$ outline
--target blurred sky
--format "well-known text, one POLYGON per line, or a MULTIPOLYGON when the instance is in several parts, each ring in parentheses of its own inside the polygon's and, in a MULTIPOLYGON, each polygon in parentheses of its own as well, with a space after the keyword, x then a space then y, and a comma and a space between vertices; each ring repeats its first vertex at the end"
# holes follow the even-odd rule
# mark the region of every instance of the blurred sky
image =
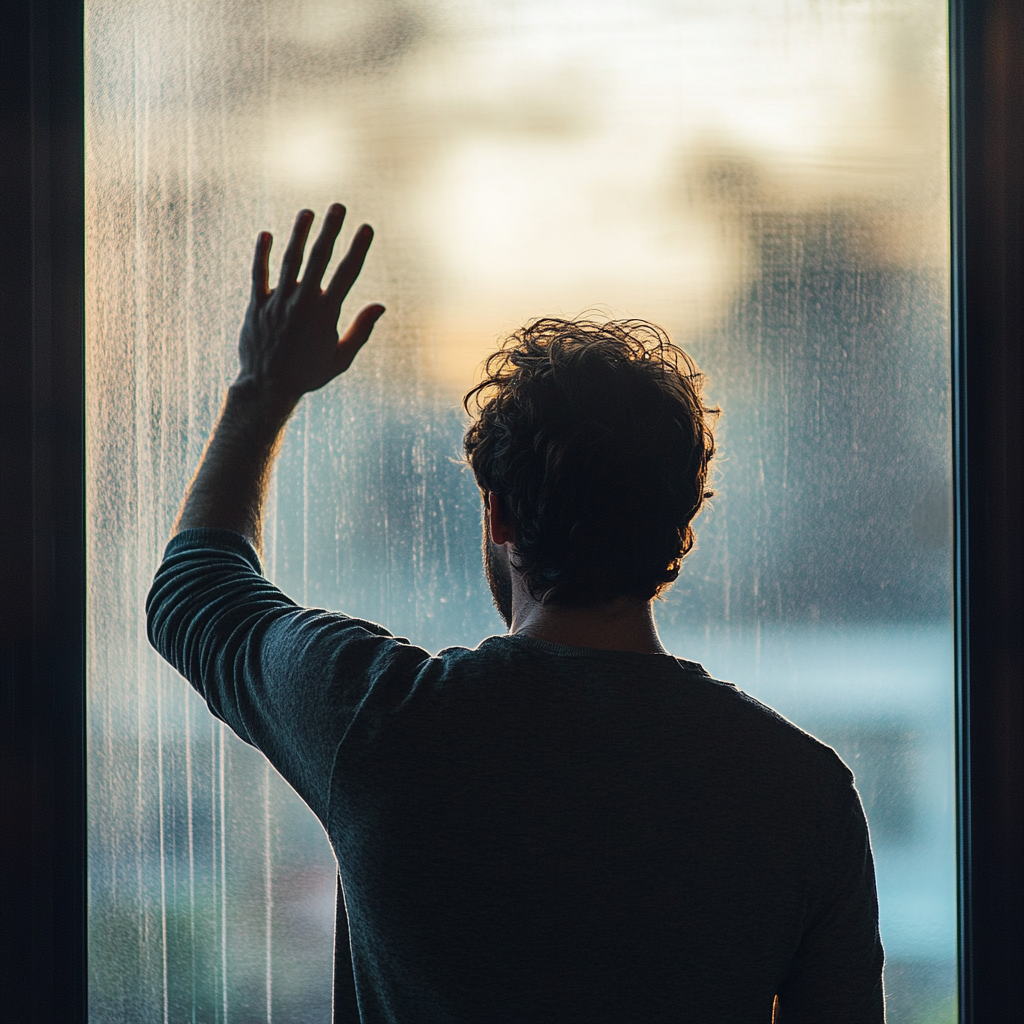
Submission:
POLYGON ((661 321, 681 335, 719 319, 736 291, 760 271, 749 222, 758 213, 852 211, 861 228, 855 236, 866 263, 938 268, 946 262, 945 25, 942 3, 790 0, 644 0, 627 6, 607 0, 503 0, 422 4, 309 2, 281 6, 276 38, 290 38, 308 57, 273 99, 264 132, 268 173, 280 190, 330 199, 350 192, 367 198, 353 212, 379 223, 382 247, 393 246, 426 263, 426 369, 461 388, 498 332, 532 316, 592 309, 661 321))

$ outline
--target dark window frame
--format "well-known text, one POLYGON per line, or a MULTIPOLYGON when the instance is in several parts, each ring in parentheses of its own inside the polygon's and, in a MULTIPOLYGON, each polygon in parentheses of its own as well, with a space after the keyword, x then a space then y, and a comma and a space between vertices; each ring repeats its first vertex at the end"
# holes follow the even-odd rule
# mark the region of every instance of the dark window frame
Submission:
MULTIPOLYGON (((0 171, 2 175, 0 305, 3 312, 0 381, 0 756, 0 1022, 72 1024, 87 1021, 86 925, 84 367, 84 170, 83 21, 81 0, 28 0, 7 10, 0 45, 0 171)), ((960 903, 961 1021, 997 1024, 1014 1019, 1024 1001, 1024 879, 1024 600, 1024 537, 1021 337, 1024 324, 1024 74, 1024 7, 1015 0, 953 0, 951 7, 951 82, 954 437, 960 903)))
POLYGON ((1024 397, 1021 358, 1024 319, 1024 6, 1013 0, 954 0, 950 11, 953 359, 957 688, 959 897, 961 1019, 972 1024, 996 1024, 1018 1018, 1024 1001, 1024 799, 1024 520, 1022 502, 1024 397))

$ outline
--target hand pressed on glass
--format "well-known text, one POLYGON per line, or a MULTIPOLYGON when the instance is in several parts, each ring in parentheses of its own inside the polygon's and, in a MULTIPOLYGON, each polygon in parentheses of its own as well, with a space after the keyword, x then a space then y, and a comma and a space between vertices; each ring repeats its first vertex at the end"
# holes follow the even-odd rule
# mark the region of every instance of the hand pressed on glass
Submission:
POLYGON ((288 419, 304 393, 319 389, 346 370, 369 337, 385 307, 374 303, 361 310, 340 338, 337 327, 342 303, 359 275, 374 234, 368 224, 361 226, 325 290, 321 285, 345 216, 345 207, 334 203, 328 210, 321 232, 311 249, 303 278, 298 277, 313 216, 308 209, 299 213, 284 257, 277 287, 270 290, 268 262, 273 236, 263 231, 257 239, 252 276, 252 293, 239 338, 239 375, 229 390, 220 416, 186 496, 173 532, 190 528, 214 527, 235 530, 261 550, 263 511, 271 470, 288 419))
POLYGON ((262 232, 257 240, 252 273, 252 293, 239 340, 240 369, 237 384, 255 385, 258 392, 276 408, 291 408, 306 392, 317 390, 348 369, 385 309, 381 304, 371 304, 359 312, 341 337, 337 328, 342 304, 359 275, 373 237, 372 227, 362 224, 325 289, 321 285, 346 214, 345 206, 334 204, 328 210, 320 233, 310 250, 304 276, 298 276, 314 214, 306 209, 299 213, 283 259, 277 288, 270 289, 268 261, 273 239, 269 232, 262 232))

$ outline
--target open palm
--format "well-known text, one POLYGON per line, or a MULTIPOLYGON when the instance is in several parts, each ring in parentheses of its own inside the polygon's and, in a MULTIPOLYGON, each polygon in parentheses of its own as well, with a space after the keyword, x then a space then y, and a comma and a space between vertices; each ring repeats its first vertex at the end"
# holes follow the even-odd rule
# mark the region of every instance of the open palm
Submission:
POLYGON ((337 329, 342 304, 360 273, 374 233, 369 225, 361 225, 325 290, 321 284, 347 211, 341 204, 330 206, 320 233, 312 247, 302 279, 298 277, 314 213, 306 209, 299 213, 284 257, 277 287, 270 290, 268 261, 273 238, 268 231, 258 235, 252 273, 252 292, 239 339, 240 381, 255 384, 268 401, 293 405, 304 393, 319 389, 349 367, 360 348, 365 344, 385 307, 375 303, 362 309, 341 337, 337 329))

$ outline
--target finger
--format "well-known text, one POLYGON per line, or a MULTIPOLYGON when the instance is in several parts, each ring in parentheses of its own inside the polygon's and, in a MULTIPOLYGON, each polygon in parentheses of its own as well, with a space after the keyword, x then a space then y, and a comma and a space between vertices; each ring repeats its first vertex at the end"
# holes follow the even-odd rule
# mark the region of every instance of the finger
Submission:
POLYGON ((361 310, 345 333, 338 341, 335 365, 335 375, 339 374, 348 369, 358 352, 369 339, 376 323, 385 311, 385 307, 379 304, 373 304, 361 310))
POLYGON ((257 239, 252 269, 252 292, 254 297, 264 298, 269 292, 269 257, 272 245, 272 235, 268 232, 260 232, 257 239))
POLYGON ((365 223, 356 233, 346 254, 339 264, 326 290, 326 295, 338 310, 351 289, 363 266, 369 248, 373 239, 373 229, 365 223))
POLYGON ((319 294, 322 279, 332 255, 335 242, 340 231, 346 212, 345 207, 340 204, 333 204, 328 210, 319 236, 311 249, 301 284, 302 289, 319 294))
POLYGON ((297 216, 291 237, 283 258, 279 282, 279 287, 289 287, 295 284, 301 266, 305 245, 314 216, 311 210, 301 210, 297 216))

